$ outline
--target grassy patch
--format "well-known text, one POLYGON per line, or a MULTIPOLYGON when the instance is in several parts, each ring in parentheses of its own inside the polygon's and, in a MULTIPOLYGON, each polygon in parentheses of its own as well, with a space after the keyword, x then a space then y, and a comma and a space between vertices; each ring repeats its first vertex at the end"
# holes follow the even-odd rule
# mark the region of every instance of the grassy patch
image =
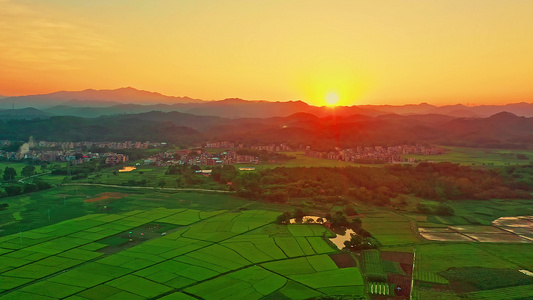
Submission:
POLYGON ((475 148, 450 147, 442 147, 448 150, 446 154, 440 155, 431 155, 427 156, 421 155, 402 155, 406 158, 414 158, 422 161, 443 162, 450 162, 464 165, 491 166, 499 166, 521 164, 530 164, 529 160, 518 159, 516 154, 522 154, 528 157, 533 157, 532 151, 522 150, 495 149, 475 148))
POLYGON ((523 285, 528 285, 533 284, 533 277, 524 274, 515 269, 500 269, 476 267, 464 267, 462 268, 451 268, 445 271, 439 273, 439 275, 445 278, 451 282, 454 281, 470 284, 480 290, 488 290, 523 285))
POLYGON ((383 268, 380 251, 376 250, 366 250, 362 252, 362 256, 363 268, 364 274, 368 281, 372 281, 385 282, 387 281, 387 276, 383 268))

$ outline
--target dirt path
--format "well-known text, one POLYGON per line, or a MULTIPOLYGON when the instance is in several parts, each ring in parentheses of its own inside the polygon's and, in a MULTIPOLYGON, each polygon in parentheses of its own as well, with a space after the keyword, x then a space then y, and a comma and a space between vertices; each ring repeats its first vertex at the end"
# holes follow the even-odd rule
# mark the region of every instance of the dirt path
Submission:
POLYGON ((31 176, 25 177, 21 179, 17 180, 19 181, 17 182, 24 183, 24 180, 35 177, 37 177, 45 175, 51 174, 51 172, 45 172, 47 173, 43 173, 35 174, 31 176))
POLYGON ((150 187, 130 186, 112 185, 102 184, 80 183, 66 183, 60 185, 67 186, 95 186, 110 187, 128 189, 138 189, 159 190, 184 191, 194 191, 207 192, 228 193, 234 193, 230 191, 216 190, 205 189, 185 188, 162 188, 150 187))

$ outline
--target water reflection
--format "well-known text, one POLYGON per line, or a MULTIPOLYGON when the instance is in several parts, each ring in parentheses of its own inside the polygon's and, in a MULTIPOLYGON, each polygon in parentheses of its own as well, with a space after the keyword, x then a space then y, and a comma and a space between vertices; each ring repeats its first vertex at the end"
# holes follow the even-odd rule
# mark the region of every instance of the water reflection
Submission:
POLYGON ((330 241, 334 243, 340 250, 344 248, 344 243, 345 241, 349 241, 351 239, 352 235, 356 235, 354 231, 351 229, 337 229, 332 231, 337 234, 336 237, 330 239, 330 241))
POLYGON ((290 224, 322 224, 326 222, 327 220, 327 219, 317 216, 304 216, 301 221, 295 218, 290 219, 290 224))

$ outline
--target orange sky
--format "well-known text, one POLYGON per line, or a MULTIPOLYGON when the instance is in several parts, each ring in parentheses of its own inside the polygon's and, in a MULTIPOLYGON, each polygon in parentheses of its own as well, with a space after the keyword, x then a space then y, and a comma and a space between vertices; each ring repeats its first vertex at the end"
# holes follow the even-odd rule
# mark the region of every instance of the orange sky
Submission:
POLYGON ((338 94, 340 104, 397 104, 426 102, 439 105, 460 103, 481 104, 505 103, 522 101, 533 102, 533 17, 533 1, 504 0, 391 1, 323 0, 228 1, 218 0, 112 0, 73 1, 69 0, 0 0, 0 95, 19 95, 54 92, 59 90, 110 89, 129 86, 176 96, 187 96, 209 100, 237 97, 247 99, 280 100, 303 100, 312 104, 324 105, 327 94, 338 94))

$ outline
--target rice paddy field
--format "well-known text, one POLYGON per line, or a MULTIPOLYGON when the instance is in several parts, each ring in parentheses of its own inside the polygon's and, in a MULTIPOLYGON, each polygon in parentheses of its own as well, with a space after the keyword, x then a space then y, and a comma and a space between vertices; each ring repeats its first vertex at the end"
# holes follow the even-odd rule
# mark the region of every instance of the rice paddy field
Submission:
POLYGON ((531 215, 531 201, 523 200, 492 200, 483 202, 473 201, 450 202, 456 211, 456 216, 451 217, 435 216, 426 217, 420 216, 408 216, 417 223, 420 235, 429 242, 420 243, 415 246, 415 259, 413 271, 413 279, 414 287, 412 295, 413 299, 441 298, 446 299, 528 299, 532 297, 533 277, 520 272, 533 270, 533 244, 531 238, 533 227, 529 217, 515 218, 509 216, 531 215))
POLYGON ((137 210, 114 214, 91 214, 16 234, 6 235, 0 238, 0 298, 5 299, 154 299, 258 299, 268 297, 272 299, 305 299, 327 295, 364 296, 364 280, 358 267, 338 267, 329 254, 337 252, 322 237, 327 229, 320 225, 297 225, 281 226, 272 224, 279 212, 260 210, 243 210, 236 212, 225 210, 208 211, 182 208, 160 208, 137 210), (158 227, 171 224, 169 231, 159 234, 158 227), (125 241, 121 244, 115 242, 117 237, 125 237, 125 241))
POLYGON ((332 295, 371 299, 404 298, 425 299, 526 299, 533 297, 533 278, 520 270, 533 272, 533 243, 524 236, 532 232, 528 218, 516 220, 508 217, 533 215, 531 200, 506 201, 502 200, 449 202, 456 212, 456 216, 430 216, 378 207, 357 207, 364 227, 381 243, 379 249, 351 253, 334 248, 328 240, 334 234, 323 225, 278 225, 273 223, 281 211, 292 210, 292 206, 244 200, 228 193, 165 190, 151 187, 124 187, 72 185, 62 185, 48 190, 0 200, 10 206, 0 213, 0 299, 305 299, 332 295))
POLYGON ((419 241, 414 224, 407 218, 401 215, 395 213, 383 211, 384 212, 378 212, 366 215, 362 219, 365 229, 371 232, 373 236, 377 238, 383 246, 397 246, 410 245, 419 241))

